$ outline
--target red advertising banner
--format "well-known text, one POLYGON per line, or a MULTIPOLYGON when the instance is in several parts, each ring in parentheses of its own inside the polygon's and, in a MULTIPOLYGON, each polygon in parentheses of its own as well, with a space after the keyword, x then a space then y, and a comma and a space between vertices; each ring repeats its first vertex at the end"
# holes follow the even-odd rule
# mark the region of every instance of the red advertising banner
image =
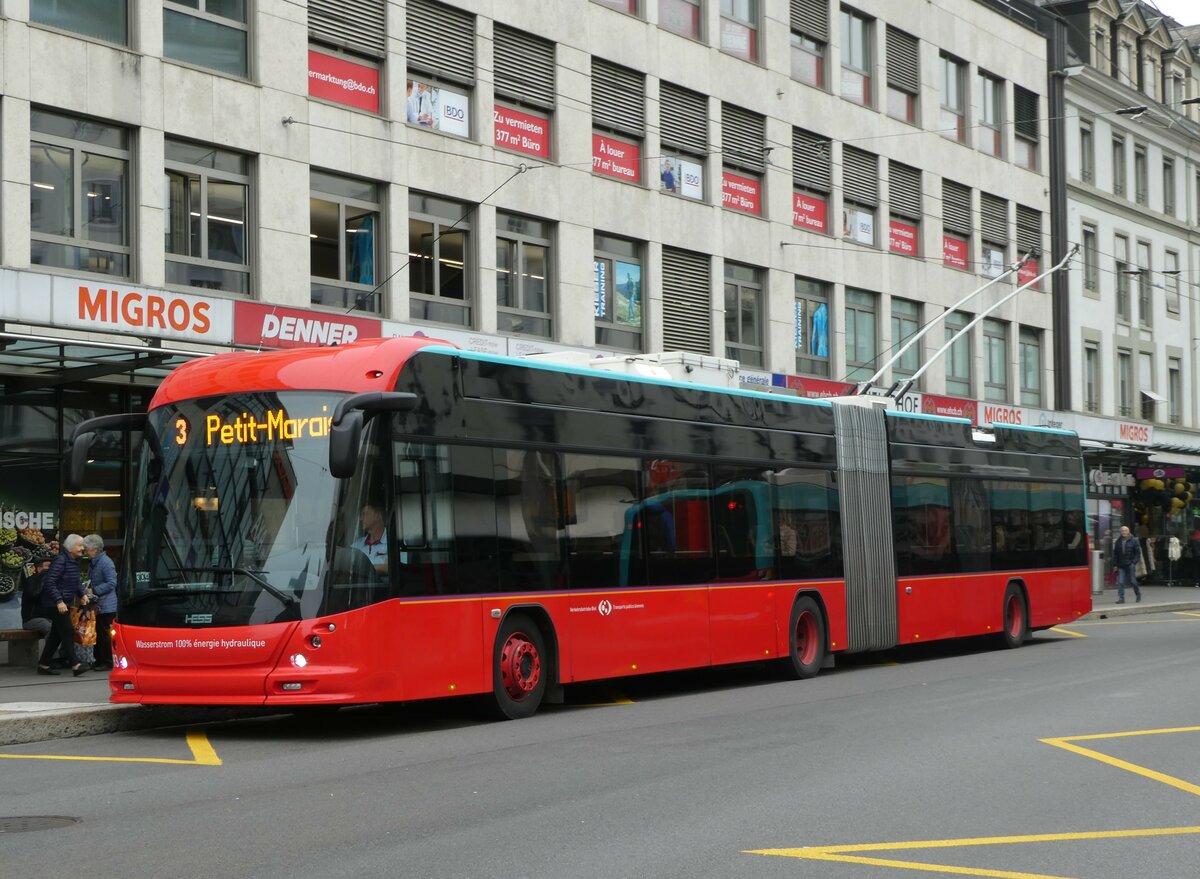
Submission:
POLYGON ((960 269, 967 269, 968 265, 967 255, 968 251, 968 242, 964 239, 948 235, 943 235, 943 261, 944 265, 960 269))
MULTIPOLYGON (((1023 285, 1031 281, 1040 274, 1039 262, 1032 259, 1022 265, 1018 272, 1018 285, 1023 285)), ((1033 289, 1036 289, 1036 284, 1033 289)))
POLYGON ((827 233, 827 204, 826 200, 810 195, 796 192, 793 196, 793 225, 807 229, 811 231, 823 233, 827 233))
POLYGON ((518 151, 540 158, 548 158, 550 150, 549 121, 548 117, 528 113, 500 105, 494 105, 493 111, 494 131, 494 143, 496 147, 518 151))
POLYGON ((726 171, 722 173, 723 207, 757 215, 761 214, 761 182, 752 178, 748 178, 726 171))
POLYGON ((916 256, 918 252, 918 227, 913 224, 905 223, 892 217, 889 224, 889 247, 890 251, 910 256, 916 256))
POLYGON ((592 166, 593 172, 635 183, 642 181, 639 145, 614 139, 607 135, 593 134, 593 147, 592 166))
POLYGON ((309 49, 308 57, 309 71, 309 96, 376 113, 380 112, 379 70, 309 49))
POLYGON ((922 394, 922 412, 928 414, 964 418, 974 423, 977 417, 978 407, 977 401, 958 398, 922 394))
POLYGON ((854 384, 787 374, 780 376, 784 380, 782 385, 789 389, 797 391, 799 396, 811 399, 816 399, 848 395, 854 389, 854 384))
POLYGON ((280 348, 293 348, 345 344, 361 338, 377 338, 382 336, 382 321, 378 319, 355 317, 236 300, 234 304, 234 344, 280 348))

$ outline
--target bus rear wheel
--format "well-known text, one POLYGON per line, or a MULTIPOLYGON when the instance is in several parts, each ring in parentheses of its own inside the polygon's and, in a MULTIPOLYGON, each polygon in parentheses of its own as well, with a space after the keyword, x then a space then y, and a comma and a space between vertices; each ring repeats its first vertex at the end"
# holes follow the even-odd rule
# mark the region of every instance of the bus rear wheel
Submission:
POLYGON ((1020 647, 1028 637, 1029 629, 1028 611, 1023 592, 1016 583, 1008 585, 1003 600, 1003 618, 1001 636, 1002 646, 1009 649, 1020 647))
POLYGON ((493 693, 497 714, 502 719, 519 719, 529 717, 538 710, 546 691, 549 672, 544 638, 539 628, 526 614, 512 614, 505 619, 497 633, 493 663, 493 693))
POLYGON ((789 631, 789 656, 788 665, 792 676, 799 679, 807 679, 816 676, 824 664, 826 653, 826 631, 824 617, 816 601, 807 596, 802 596, 795 602, 790 616, 789 631))

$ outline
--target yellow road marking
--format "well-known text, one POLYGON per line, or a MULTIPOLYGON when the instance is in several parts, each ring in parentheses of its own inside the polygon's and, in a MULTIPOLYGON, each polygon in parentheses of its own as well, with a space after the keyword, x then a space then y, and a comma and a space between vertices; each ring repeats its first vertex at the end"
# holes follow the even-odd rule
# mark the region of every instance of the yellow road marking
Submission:
POLYGON ((1184 727, 1148 730, 1041 739, 1042 742, 1098 761, 1109 765, 1168 785, 1200 797, 1200 786, 1169 775, 1074 744, 1081 741, 1093 741, 1142 736, 1192 732, 1200 732, 1200 727, 1184 727))
POLYGON ((1140 829, 972 838, 794 848, 751 850, 743 853, 798 859, 848 863, 969 876, 994 877, 998 879, 1068 879, 1061 876, 926 863, 859 856, 850 854, 854 852, 880 852, 954 848, 1088 840, 1157 837, 1200 834, 1200 826, 1140 829))
POLYGON ((1172 612, 1183 616, 1194 617, 1200 617, 1200 613, 1191 612, 1185 611, 1176 611, 1172 612))
POLYGON ((165 758, 140 758, 66 755, 32 755, 0 753, 0 758, 9 759, 77 761, 189 765, 219 766, 223 763, 209 742, 205 733, 200 730, 188 730, 186 740, 193 756, 191 760, 165 758))
POLYGON ((1105 620, 1089 622, 1078 622, 1070 624, 1081 627, 1096 626, 1128 625, 1149 624, 1190 623, 1196 622, 1191 619, 1171 619, 1149 620, 1121 620, 1105 620))
POLYGON ((1056 626, 1049 629, 1049 631, 1078 638, 1085 638, 1090 637, 1085 634, 1071 631, 1061 627, 1056 626))

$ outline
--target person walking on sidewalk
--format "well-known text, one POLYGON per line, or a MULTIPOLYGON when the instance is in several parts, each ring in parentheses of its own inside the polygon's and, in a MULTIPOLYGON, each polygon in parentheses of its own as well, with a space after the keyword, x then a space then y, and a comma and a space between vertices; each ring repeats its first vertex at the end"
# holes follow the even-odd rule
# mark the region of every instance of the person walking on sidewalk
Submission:
POLYGON ((90 534, 83 538, 84 551, 89 559, 89 592, 93 597, 97 607, 95 660, 90 668, 95 671, 108 671, 112 669, 111 625, 116 616, 117 606, 116 584, 117 576, 114 562, 105 552, 103 538, 97 534, 90 534))
MULTIPOLYGON (((37 666, 37 675, 59 675, 58 671, 50 668, 50 662, 61 643, 69 650, 73 648, 74 636, 69 607, 78 599, 81 605, 87 606, 88 600, 82 588, 78 561, 83 552, 83 538, 77 534, 70 534, 63 541, 60 553, 53 561, 43 580, 41 598, 42 606, 52 625, 37 666)), ((87 670, 81 663, 75 662, 72 667, 73 674, 78 677, 87 670)))
POLYGON ((1114 544, 1113 551, 1113 562, 1117 572, 1118 590, 1118 597, 1117 604, 1125 604, 1125 587, 1127 581, 1131 585, 1136 597, 1136 602, 1140 602, 1142 596, 1136 576, 1136 566, 1141 554, 1141 546, 1139 540, 1132 535, 1128 526, 1121 526, 1120 535, 1114 544))

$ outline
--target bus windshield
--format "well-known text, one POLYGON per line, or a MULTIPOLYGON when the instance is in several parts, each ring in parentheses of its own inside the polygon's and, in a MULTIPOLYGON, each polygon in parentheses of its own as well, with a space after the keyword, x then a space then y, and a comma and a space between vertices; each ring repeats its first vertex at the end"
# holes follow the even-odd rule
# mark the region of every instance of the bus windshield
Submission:
POLYGON ((233 626, 316 617, 321 607, 320 589, 335 498, 335 482, 328 470, 328 429, 336 399, 326 392, 235 393, 177 403, 153 410, 148 416, 139 471, 130 553, 122 571, 122 622, 151 626, 233 626))

